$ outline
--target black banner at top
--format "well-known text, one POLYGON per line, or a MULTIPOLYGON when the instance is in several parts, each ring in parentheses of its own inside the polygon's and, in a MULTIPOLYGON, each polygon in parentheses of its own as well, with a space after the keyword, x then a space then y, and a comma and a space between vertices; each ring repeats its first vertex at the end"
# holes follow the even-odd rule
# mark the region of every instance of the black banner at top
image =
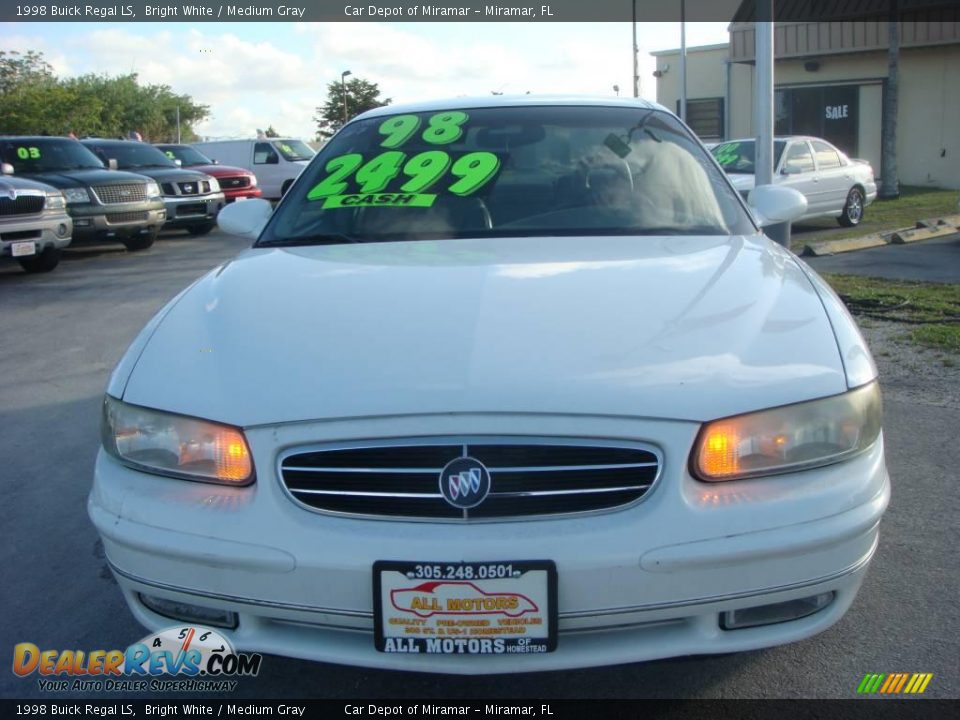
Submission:
POLYGON ((749 21, 768 18, 771 8, 774 20, 811 21, 849 20, 886 16, 893 1, 901 13, 936 9, 957 11, 957 0, 764 0, 589 0, 501 0, 497 2, 482 0, 320 0, 191 0, 176 2, 169 0, 4 0, 0 5, 0 21, 13 22, 450 22, 623 22, 635 19, 641 22, 680 21, 749 21))

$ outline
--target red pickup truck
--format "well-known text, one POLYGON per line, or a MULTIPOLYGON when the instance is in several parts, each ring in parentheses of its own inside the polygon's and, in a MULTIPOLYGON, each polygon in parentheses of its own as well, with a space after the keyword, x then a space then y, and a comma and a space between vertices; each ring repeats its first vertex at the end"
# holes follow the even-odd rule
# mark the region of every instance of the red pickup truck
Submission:
POLYGON ((225 197, 227 203, 240 199, 255 198, 261 197, 262 191, 258 185, 256 176, 248 170, 242 168, 218 164, 191 146, 182 144, 158 144, 155 146, 165 153, 171 159, 180 161, 181 167, 193 169, 216 178, 225 197))

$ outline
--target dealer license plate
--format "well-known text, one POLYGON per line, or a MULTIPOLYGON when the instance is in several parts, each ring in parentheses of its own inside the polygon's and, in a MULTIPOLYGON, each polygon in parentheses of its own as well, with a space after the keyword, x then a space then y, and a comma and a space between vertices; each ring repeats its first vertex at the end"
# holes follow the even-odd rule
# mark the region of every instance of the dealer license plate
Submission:
POLYGON ((36 254, 36 247, 34 242, 14 242, 11 246, 11 253, 12 257, 32 256, 36 254))
POLYGON ((446 654, 527 654, 551 652, 557 647, 557 576, 555 564, 549 561, 455 562, 412 562, 376 561, 373 568, 376 649, 382 652, 446 654))

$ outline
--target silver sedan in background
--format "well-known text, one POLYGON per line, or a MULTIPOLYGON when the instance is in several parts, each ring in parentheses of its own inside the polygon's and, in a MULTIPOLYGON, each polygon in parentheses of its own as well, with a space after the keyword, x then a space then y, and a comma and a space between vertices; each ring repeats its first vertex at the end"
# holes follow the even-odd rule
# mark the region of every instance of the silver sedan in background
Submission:
MULTIPOLYGON (((808 210, 798 221, 823 216, 836 217, 841 225, 849 227, 858 225, 863 218, 864 208, 876 198, 877 188, 872 167, 866 160, 848 158, 844 153, 831 144, 819 138, 803 136, 776 137, 774 144, 774 183, 790 187, 802 193, 808 200, 808 210)), ((746 197, 755 184, 755 142, 752 138, 719 143, 709 149, 739 192, 746 197)))

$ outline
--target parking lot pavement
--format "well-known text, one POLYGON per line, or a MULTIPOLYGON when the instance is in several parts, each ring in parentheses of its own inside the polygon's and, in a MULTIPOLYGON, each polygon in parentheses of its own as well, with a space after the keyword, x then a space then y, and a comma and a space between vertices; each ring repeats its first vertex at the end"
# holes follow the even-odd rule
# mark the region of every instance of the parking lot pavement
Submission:
POLYGON ((817 272, 834 273, 844 273, 892 279, 948 283, 960 283, 960 234, 947 237, 899 245, 895 244, 827 256, 804 258, 817 272))
MULTIPOLYGON (((131 254, 112 248, 74 250, 54 273, 41 277, 23 275, 16 266, 0 268, 0 343, 0 446, 4 539, 0 557, 4 571, 4 619, 0 632, 0 650, 10 660, 15 643, 31 642, 43 649, 123 649, 145 635, 126 609, 84 508, 98 444, 98 422, 102 393, 114 364, 147 319, 181 288, 249 243, 214 232, 204 239, 172 234, 147 252, 131 254)), ((960 585, 956 554, 960 508, 955 469, 960 466, 960 407, 927 394, 920 397, 894 376, 886 405, 885 427, 888 465, 894 484, 892 504, 882 523, 879 548, 862 591, 850 612, 831 630, 807 641, 769 650, 719 657, 682 659, 579 671, 506 676, 449 677, 348 668, 267 656, 258 677, 242 679, 232 698, 584 698, 640 698, 853 697, 864 673, 933 672, 925 697, 960 697, 960 585)), ((35 675, 25 679, 0 671, 0 697, 97 697, 93 694, 40 692, 35 675)))

